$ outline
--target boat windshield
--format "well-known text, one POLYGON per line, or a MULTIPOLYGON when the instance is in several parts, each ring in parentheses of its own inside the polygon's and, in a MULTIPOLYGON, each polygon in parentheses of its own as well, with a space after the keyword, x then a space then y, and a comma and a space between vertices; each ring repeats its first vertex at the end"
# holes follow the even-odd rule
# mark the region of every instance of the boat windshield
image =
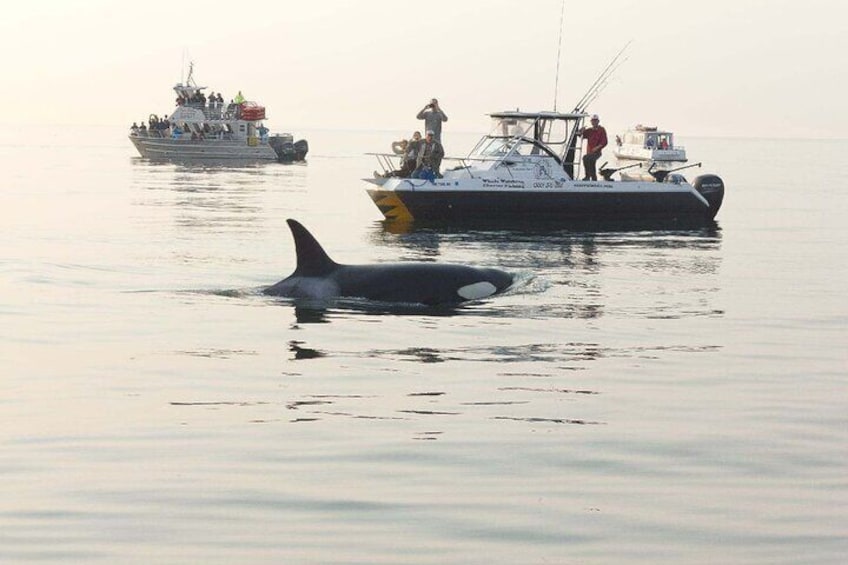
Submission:
POLYGON ((499 116, 493 118, 492 127, 488 135, 484 136, 470 153, 469 158, 485 159, 502 158, 511 153, 523 155, 548 155, 560 161, 569 133, 568 122, 561 119, 549 119, 543 116, 499 116))
POLYGON ((546 155, 556 159, 559 163, 560 158, 547 147, 528 137, 522 137, 510 138, 486 136, 478 145, 469 157, 479 159, 499 159, 511 154, 517 154, 525 156, 538 155, 546 155))
POLYGON ((533 137, 534 125, 537 120, 530 118, 493 118, 493 125, 488 137, 512 138, 517 137, 533 137))
POLYGON ((489 135, 484 136, 470 154, 471 158, 489 159, 503 157, 511 152, 517 147, 519 152, 523 154, 530 154, 532 150, 536 119, 532 118, 502 117, 495 117, 489 135))

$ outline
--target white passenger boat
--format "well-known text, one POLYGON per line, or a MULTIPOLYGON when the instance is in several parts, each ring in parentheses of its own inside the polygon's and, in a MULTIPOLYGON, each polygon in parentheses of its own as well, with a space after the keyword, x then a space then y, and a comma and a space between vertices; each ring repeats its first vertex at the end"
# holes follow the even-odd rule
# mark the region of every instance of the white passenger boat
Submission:
POLYGON ((627 131, 621 136, 616 136, 616 146, 613 153, 620 162, 631 160, 649 162, 654 162, 661 164, 668 162, 682 163, 687 161, 685 147, 675 145, 673 132, 661 130, 654 126, 644 126, 640 124, 627 131))
POLYGON ((183 161, 204 160, 225 161, 273 161, 288 162, 304 160, 308 151, 308 143, 304 140, 294 141, 293 135, 289 133, 271 135, 263 123, 266 119, 265 108, 257 103, 243 100, 239 95, 228 104, 210 92, 208 97, 204 91, 207 87, 196 85, 190 70, 186 83, 177 83, 173 88, 177 96, 177 105, 170 115, 160 117, 151 114, 147 122, 140 126, 135 123, 128 137, 142 157, 154 160, 183 161))
MULTIPOLYGON (((690 183, 682 174, 668 171, 647 180, 615 180, 616 169, 601 170, 604 180, 592 181, 578 180, 581 175, 581 127, 588 114, 581 112, 570 113, 509 111, 491 114, 493 128, 478 143, 467 157, 457 160, 459 165, 444 169, 441 176, 432 180, 386 176, 364 179, 372 186, 366 191, 387 220, 459 223, 481 221, 553 222, 563 225, 613 221, 709 222, 713 220, 721 205, 724 193, 724 183, 717 175, 707 174, 699 176, 690 183)), ((395 167, 391 155, 378 154, 378 158, 386 172, 395 167)))

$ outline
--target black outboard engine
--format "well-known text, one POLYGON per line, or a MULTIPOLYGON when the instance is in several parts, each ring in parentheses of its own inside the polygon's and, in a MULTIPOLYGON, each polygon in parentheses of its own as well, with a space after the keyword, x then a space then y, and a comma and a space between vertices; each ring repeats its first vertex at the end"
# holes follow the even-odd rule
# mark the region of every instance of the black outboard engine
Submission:
POLYGON ((694 179, 693 186, 709 203, 710 219, 714 218, 722 204, 725 188, 722 179, 716 175, 710 174, 701 175, 694 179))
POLYGON ((295 158, 295 151, 294 144, 285 137, 281 136, 274 136, 269 139, 269 144, 274 150, 280 162, 292 162, 295 158))
POLYGON ((295 161, 304 161, 308 151, 308 144, 305 139, 301 139, 293 144, 295 155, 295 161))

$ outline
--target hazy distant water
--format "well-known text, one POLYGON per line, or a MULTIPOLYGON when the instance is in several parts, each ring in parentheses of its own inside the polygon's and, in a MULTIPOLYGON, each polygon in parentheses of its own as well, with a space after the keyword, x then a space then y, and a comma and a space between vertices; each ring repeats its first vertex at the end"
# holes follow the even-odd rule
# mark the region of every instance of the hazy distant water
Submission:
MULTIPOLYGON (((848 184, 837 167, 848 153, 848 142, 683 139, 692 157, 724 178, 729 189, 715 229, 653 232, 485 231, 386 231, 359 178, 376 168, 364 151, 384 151, 396 133, 305 131, 312 149, 307 165, 222 168, 151 164, 136 157, 121 128, 4 129, 0 142, 2 221, 0 225, 0 563, 670 563, 844 563, 848 550, 848 300, 848 184), (292 272, 294 258, 287 217, 303 221, 339 262, 434 260, 496 266, 515 272, 520 282, 506 295, 446 312, 390 311, 343 303, 312 311, 256 292, 292 272)), ((445 131, 448 154, 462 153, 475 137, 445 131)))

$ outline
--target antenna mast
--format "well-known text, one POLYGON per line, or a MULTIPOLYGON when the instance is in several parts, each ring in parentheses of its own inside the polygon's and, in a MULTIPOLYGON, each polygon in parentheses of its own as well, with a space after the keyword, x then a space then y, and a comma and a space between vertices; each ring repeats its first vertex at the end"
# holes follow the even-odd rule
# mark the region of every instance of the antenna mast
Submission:
POLYGON ((562 41, 562 35, 564 16, 564 12, 565 0, 563 0, 562 3, 558 45, 557 60, 555 78, 555 88, 553 104, 553 111, 556 112, 557 108, 558 84, 560 65, 560 61, 562 41))

